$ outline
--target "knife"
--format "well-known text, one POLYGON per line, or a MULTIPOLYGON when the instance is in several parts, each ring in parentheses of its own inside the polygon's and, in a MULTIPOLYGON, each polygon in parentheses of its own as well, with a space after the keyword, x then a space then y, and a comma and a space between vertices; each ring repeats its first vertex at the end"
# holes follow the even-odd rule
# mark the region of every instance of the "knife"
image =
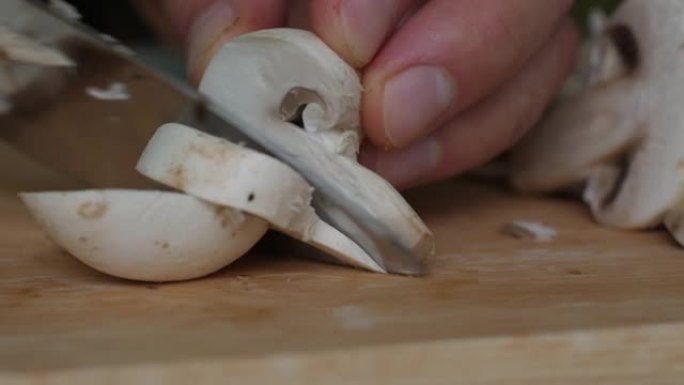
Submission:
POLYGON ((276 157, 298 171, 315 189, 314 205, 320 216, 352 239, 388 272, 409 275, 421 275, 425 245, 410 245, 396 230, 396 224, 383 222, 381 197, 374 194, 342 164, 324 152, 324 148, 301 143, 302 152, 292 153, 292 147, 282 145, 286 130, 274 134, 262 129, 240 125, 239 118, 222 113, 220 108, 185 84, 145 66, 123 48, 84 25, 52 11, 41 3, 30 0, 1 0, 0 5, 0 26, 29 37, 46 49, 55 49, 73 62, 60 65, 33 63, 19 63, 11 68, 10 76, 20 79, 20 86, 10 96, 11 112, 0 115, 0 136, 33 158, 67 175, 97 188, 162 188, 135 172, 135 164, 156 128, 167 122, 179 122, 276 157), (125 83, 125 91, 130 99, 123 102, 104 102, 87 94, 83 90, 125 83))

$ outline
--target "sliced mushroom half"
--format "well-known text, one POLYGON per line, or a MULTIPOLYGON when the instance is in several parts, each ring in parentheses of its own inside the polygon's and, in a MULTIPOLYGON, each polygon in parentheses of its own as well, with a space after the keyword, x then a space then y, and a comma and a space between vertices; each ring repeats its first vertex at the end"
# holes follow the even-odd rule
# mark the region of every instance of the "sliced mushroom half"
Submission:
POLYGON ((128 279, 159 282, 185 280, 201 277, 219 270, 245 254, 267 231, 269 223, 256 217, 244 214, 237 210, 214 205, 184 194, 170 192, 127 190, 83 190, 85 191, 24 193, 21 197, 32 214, 43 227, 50 238, 82 262, 106 274, 128 279))
POLYGON ((599 73, 584 89, 561 101, 513 153, 512 185, 524 192, 547 192, 586 182, 585 198, 599 223, 622 228, 637 229, 661 225, 668 210, 676 205, 684 190, 684 110, 678 105, 684 96, 684 75, 683 54, 684 30, 681 21, 684 16, 684 2, 627 0, 609 20, 600 39, 605 54, 593 66, 599 73), (604 48, 607 40, 613 47, 604 48), (618 58, 623 65, 614 65, 618 58))

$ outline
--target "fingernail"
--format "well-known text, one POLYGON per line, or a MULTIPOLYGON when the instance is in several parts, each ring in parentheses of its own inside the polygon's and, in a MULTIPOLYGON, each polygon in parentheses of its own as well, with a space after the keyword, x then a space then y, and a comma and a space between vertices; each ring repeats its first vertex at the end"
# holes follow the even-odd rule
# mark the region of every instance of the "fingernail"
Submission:
POLYGON ((188 49, 188 64, 189 68, 194 68, 200 63, 205 62, 208 56, 212 54, 216 46, 222 39, 226 33, 238 20, 238 15, 231 1, 229 0, 218 0, 198 15, 193 22, 190 28, 187 41, 188 49))
POLYGON ((390 29, 397 10, 396 1, 392 0, 349 0, 342 3, 340 13, 343 36, 352 58, 347 58, 352 61, 352 66, 361 67, 370 62, 384 41, 390 29))
POLYGON ((402 148, 420 138, 427 136, 435 127, 442 115, 446 113, 453 103, 456 96, 456 88, 450 76, 446 70, 437 66, 422 65, 410 68, 396 75, 385 83, 383 98, 383 118, 385 135, 390 146, 396 148, 402 148))
POLYGON ((442 149, 440 144, 437 139, 429 138, 403 150, 395 152, 387 152, 376 154, 375 163, 374 167, 377 173, 381 175, 391 183, 399 188, 410 187, 434 174, 442 161, 442 149))

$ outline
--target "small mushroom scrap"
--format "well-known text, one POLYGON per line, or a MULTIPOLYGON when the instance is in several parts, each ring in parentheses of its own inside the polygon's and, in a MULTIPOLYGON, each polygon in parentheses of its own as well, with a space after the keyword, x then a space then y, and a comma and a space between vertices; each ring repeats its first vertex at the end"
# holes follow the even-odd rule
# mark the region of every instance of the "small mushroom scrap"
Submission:
MULTIPOLYGON (((83 262, 105 273, 124 278, 148 281, 173 281, 201 277, 228 265, 247 252, 270 228, 287 234, 325 252, 342 263, 380 273, 386 272, 353 240, 319 217, 311 204, 314 189, 299 173, 277 159, 181 124, 169 123, 158 128, 139 159, 137 170, 143 175, 178 191, 96 190, 20 194, 30 211, 54 241, 83 262)), ((259 125, 275 130, 294 130, 293 140, 306 140, 326 149, 326 154, 337 157, 359 175, 367 176, 368 184, 388 197, 385 209, 393 217, 411 219, 404 232, 412 243, 422 247, 432 234, 400 195, 386 181, 355 163, 362 135, 359 125, 360 83, 356 73, 310 32, 278 28, 244 35, 227 44, 212 61, 202 84, 205 95, 247 127, 259 125), (236 82, 228 93, 222 89, 219 77, 236 82), (297 128, 290 120, 300 120, 304 128, 297 128)))
POLYGON ((600 223, 626 229, 643 229, 658 226, 665 222, 681 243, 684 233, 677 235, 681 202, 684 191, 684 109, 678 106, 684 95, 684 2, 676 0, 649 1, 627 0, 587 44, 575 80, 583 84, 559 99, 558 103, 512 154, 511 184, 522 192, 543 193, 584 184, 584 199, 600 223))

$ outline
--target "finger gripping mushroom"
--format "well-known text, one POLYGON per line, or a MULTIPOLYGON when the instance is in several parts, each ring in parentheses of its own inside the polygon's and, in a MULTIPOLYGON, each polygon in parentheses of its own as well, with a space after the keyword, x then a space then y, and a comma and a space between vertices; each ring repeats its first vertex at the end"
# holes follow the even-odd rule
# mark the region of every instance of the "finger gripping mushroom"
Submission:
POLYGON ((651 1, 627 0, 608 21, 600 35, 593 38, 588 44, 589 49, 601 49, 602 55, 593 55, 594 63, 580 66, 585 72, 589 68, 588 80, 581 89, 562 99, 514 152, 511 179, 513 186, 524 192, 548 192, 584 183, 584 198, 599 223, 622 228, 641 229, 661 225, 668 212, 677 206, 684 189, 684 110, 678 104, 684 97, 684 2, 675 0, 651 1))

